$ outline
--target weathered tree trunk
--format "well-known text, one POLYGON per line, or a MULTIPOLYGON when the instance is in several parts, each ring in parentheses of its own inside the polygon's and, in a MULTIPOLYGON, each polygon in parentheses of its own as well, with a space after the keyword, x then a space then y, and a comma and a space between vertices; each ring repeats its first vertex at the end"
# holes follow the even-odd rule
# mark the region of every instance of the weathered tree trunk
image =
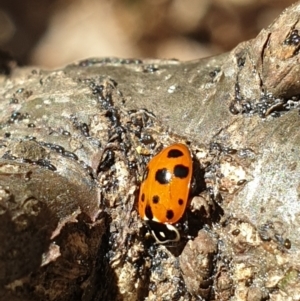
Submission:
MULTIPOLYGON (((300 1, 285 11, 270 27, 260 33, 256 39, 238 45, 233 51, 219 56, 191 62, 112 59, 91 59, 54 71, 46 71, 30 68, 12 68, 10 74, 0 76, 1 113, 0 177, 0 300, 145 300, 222 300, 300 300, 299 274, 300 246, 299 228, 300 122, 299 110, 300 94, 299 54, 300 42, 299 30, 300 1), (136 193, 146 161, 162 146, 179 141, 187 143, 202 171, 195 182, 206 182, 187 210, 190 238, 184 236, 180 244, 170 246, 156 245, 151 238, 145 236, 146 230, 136 211, 136 193)), ((7 74, 8 65, 0 63, 7 74)))

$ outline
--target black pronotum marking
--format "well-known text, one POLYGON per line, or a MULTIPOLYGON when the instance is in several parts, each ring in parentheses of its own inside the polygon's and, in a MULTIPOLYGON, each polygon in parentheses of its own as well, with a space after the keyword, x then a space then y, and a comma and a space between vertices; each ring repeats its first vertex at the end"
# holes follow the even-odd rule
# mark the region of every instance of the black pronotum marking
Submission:
POLYGON ((161 169, 158 169, 155 174, 155 179, 158 183, 163 185, 164 184, 169 184, 171 180, 172 176, 169 170, 165 168, 161 169))
POLYGON ((151 207, 148 205, 147 205, 145 209, 145 214, 148 219, 151 220, 153 219, 153 215, 151 207))
POLYGON ((167 224, 163 224, 153 221, 148 221, 148 226, 151 230, 151 232, 154 237, 158 243, 165 243, 174 241, 178 241, 180 239, 180 235, 176 229, 177 228, 171 227, 171 226, 167 224))
POLYGON ((145 194, 143 192, 141 196, 141 201, 144 202, 145 200, 145 194))
POLYGON ((180 200, 179 198, 178 203, 180 206, 184 204, 184 202, 181 198, 180 200))
POLYGON ((156 204, 158 203, 160 199, 158 195, 154 195, 152 199, 152 201, 155 205, 156 204))
POLYGON ((173 210, 167 210, 166 214, 166 218, 170 220, 171 219, 174 217, 174 213, 173 210))
POLYGON ((167 155, 168 158, 176 158, 180 157, 184 155, 183 152, 177 149, 173 149, 169 151, 167 155))
POLYGON ((174 176, 178 178, 181 178, 182 179, 187 177, 189 173, 189 167, 187 167, 183 165, 179 164, 180 165, 175 165, 174 170, 174 176))

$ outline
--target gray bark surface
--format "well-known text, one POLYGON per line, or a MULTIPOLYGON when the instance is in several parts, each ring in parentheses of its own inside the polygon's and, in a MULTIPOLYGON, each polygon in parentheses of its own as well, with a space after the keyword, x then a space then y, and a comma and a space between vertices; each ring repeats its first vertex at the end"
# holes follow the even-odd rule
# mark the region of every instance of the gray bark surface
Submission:
POLYGON ((0 300, 270 300, 299 300, 300 223, 299 186, 300 164, 299 107, 300 84, 299 61, 300 38, 299 33, 300 1, 285 11, 253 40, 242 43, 229 53, 192 62, 179 62, 174 60, 90 59, 52 71, 13 67, 9 75, 0 75, 0 226, 0 300), (149 159, 163 146, 176 142, 186 142, 202 171, 196 182, 205 184, 188 208, 191 239, 186 238, 177 246, 156 245, 146 234, 146 229, 136 212, 136 196, 143 171, 149 159))

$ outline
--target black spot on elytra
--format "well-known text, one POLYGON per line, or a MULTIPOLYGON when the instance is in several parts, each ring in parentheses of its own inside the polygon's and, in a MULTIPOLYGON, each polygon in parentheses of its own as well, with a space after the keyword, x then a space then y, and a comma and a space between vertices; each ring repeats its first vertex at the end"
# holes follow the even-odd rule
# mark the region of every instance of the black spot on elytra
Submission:
POLYGON ((151 207, 148 205, 147 205, 145 209, 145 216, 150 220, 154 219, 153 218, 153 215, 151 207))
POLYGON ((178 202, 179 205, 183 205, 184 203, 185 202, 181 199, 179 199, 178 202))
POLYGON ((158 169, 155 174, 155 180, 160 184, 169 184, 172 177, 172 176, 169 170, 165 168, 161 169, 158 169))
POLYGON ((189 173, 189 168, 183 165, 179 164, 180 165, 175 165, 174 170, 174 176, 178 178, 181 178, 182 179, 187 177, 189 173))
POLYGON ((154 195, 152 199, 152 201, 155 205, 156 204, 159 202, 159 196, 158 195, 154 195))
POLYGON ((166 218, 170 220, 171 219, 174 217, 174 213, 173 210, 167 210, 166 214, 166 218))
POLYGON ((145 194, 143 192, 141 196, 141 201, 144 202, 145 200, 145 194))
POLYGON ((177 158, 183 156, 183 152, 177 149, 173 149, 169 151, 167 155, 168 158, 177 158))

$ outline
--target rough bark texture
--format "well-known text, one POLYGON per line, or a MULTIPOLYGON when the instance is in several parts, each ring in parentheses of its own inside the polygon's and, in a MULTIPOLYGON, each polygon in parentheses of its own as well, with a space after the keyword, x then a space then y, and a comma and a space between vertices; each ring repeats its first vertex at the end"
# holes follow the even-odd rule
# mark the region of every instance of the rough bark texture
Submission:
POLYGON ((1 111, 0 146, 0 300, 171 300, 300 300, 299 272, 300 222, 299 214, 300 136, 299 98, 300 90, 299 55, 300 39, 298 35, 300 14, 300 1, 280 15, 270 27, 262 31, 256 39, 241 44, 231 52, 219 56, 191 62, 122 60, 118 59, 91 59, 54 71, 12 67, 11 61, 5 56, 0 65, 4 74, 0 78, 1 111), (203 185, 187 211, 190 237, 184 237, 179 244, 169 246, 157 245, 146 234, 146 230, 136 211, 135 199, 142 173, 148 159, 162 147, 176 141, 187 142, 201 170, 195 181, 203 185))

